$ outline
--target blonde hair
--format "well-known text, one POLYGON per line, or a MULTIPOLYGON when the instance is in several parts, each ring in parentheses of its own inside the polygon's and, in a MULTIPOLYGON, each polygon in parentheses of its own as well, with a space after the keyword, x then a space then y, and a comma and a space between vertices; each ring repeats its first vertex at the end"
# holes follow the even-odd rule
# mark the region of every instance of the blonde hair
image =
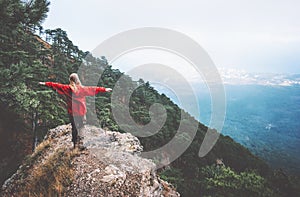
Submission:
POLYGON ((82 86, 81 83, 81 82, 77 74, 76 73, 72 73, 69 78, 70 84, 70 86, 73 90, 74 91, 76 92, 78 90, 78 86, 82 86))

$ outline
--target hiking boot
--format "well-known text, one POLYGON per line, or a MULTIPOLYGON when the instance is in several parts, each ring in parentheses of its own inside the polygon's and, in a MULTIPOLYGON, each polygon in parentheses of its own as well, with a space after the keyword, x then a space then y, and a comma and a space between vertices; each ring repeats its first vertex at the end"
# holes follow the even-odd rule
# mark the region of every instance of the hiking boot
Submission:
POLYGON ((83 137, 80 137, 78 136, 76 144, 74 144, 74 149, 76 146, 79 150, 83 151, 81 150, 86 150, 86 148, 87 147, 83 146, 83 137))

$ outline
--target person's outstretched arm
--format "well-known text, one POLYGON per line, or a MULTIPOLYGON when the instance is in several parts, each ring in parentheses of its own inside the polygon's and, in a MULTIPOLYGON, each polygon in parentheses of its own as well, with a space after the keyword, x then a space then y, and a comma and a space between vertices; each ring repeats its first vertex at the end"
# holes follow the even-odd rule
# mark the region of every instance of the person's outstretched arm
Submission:
POLYGON ((99 93, 100 92, 110 92, 113 90, 110 88, 100 87, 86 86, 88 87, 84 87, 84 93, 82 93, 86 96, 93 96, 99 93))
POLYGON ((60 94, 65 94, 70 90, 70 86, 68 85, 58 83, 50 82, 39 82, 40 85, 44 85, 48 87, 50 87, 55 90, 60 94))

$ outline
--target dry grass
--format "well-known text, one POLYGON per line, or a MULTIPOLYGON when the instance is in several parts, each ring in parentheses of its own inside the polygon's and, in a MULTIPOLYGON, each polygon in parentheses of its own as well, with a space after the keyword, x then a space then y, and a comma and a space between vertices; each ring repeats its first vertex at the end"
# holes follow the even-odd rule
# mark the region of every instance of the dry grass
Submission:
POLYGON ((24 160, 24 164, 21 167, 18 173, 17 179, 15 180, 18 184, 19 185, 24 185, 24 182, 23 177, 27 177, 31 172, 35 163, 39 163, 37 161, 42 159, 46 151, 50 148, 51 140, 46 140, 44 141, 38 145, 33 154, 31 155, 26 156, 24 160))
POLYGON ((39 144, 36 148, 34 152, 31 157, 34 158, 41 156, 43 152, 49 148, 50 148, 51 140, 45 140, 39 144))
POLYGON ((52 155, 41 165, 37 166, 36 168, 27 179, 25 185, 18 193, 18 195, 23 196, 32 196, 36 197, 43 196, 62 196, 65 191, 66 187, 70 184, 73 178, 72 159, 81 153, 76 149, 71 151, 66 149, 59 149, 52 155))
POLYGON ((67 188, 73 180, 74 174, 72 163, 73 158, 80 155, 82 153, 77 149, 71 150, 65 147, 63 143, 61 147, 59 143, 58 138, 69 133, 69 129, 66 129, 58 133, 53 136, 50 136, 45 140, 38 145, 32 155, 26 157, 21 167, 8 183, 5 190, 0 190, 0 196, 9 197, 13 196, 32 197, 60 196, 64 196, 67 188))
POLYGON ((1 195, 6 196, 14 196, 31 197, 62 196, 72 181, 74 174, 72 164, 72 159, 80 154, 80 150, 76 149, 71 150, 66 148, 61 148, 54 150, 49 155, 49 148, 51 152, 51 148, 53 141, 50 139, 44 141, 38 146, 33 154, 27 158, 22 166, 18 175, 15 180, 14 186, 1 195))

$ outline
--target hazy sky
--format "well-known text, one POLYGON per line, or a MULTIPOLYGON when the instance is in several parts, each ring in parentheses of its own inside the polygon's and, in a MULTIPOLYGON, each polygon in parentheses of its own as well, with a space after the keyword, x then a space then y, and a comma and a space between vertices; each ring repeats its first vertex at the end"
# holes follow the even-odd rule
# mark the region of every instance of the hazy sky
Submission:
POLYGON ((187 35, 199 43, 208 53, 218 67, 243 69, 251 72, 300 73, 300 0, 204 0, 114 0, 51 0, 50 11, 44 25, 45 29, 61 28, 67 32, 70 39, 81 49, 85 51, 92 51, 95 47, 106 39, 118 33, 135 28, 146 27, 160 27, 172 29, 187 35))

